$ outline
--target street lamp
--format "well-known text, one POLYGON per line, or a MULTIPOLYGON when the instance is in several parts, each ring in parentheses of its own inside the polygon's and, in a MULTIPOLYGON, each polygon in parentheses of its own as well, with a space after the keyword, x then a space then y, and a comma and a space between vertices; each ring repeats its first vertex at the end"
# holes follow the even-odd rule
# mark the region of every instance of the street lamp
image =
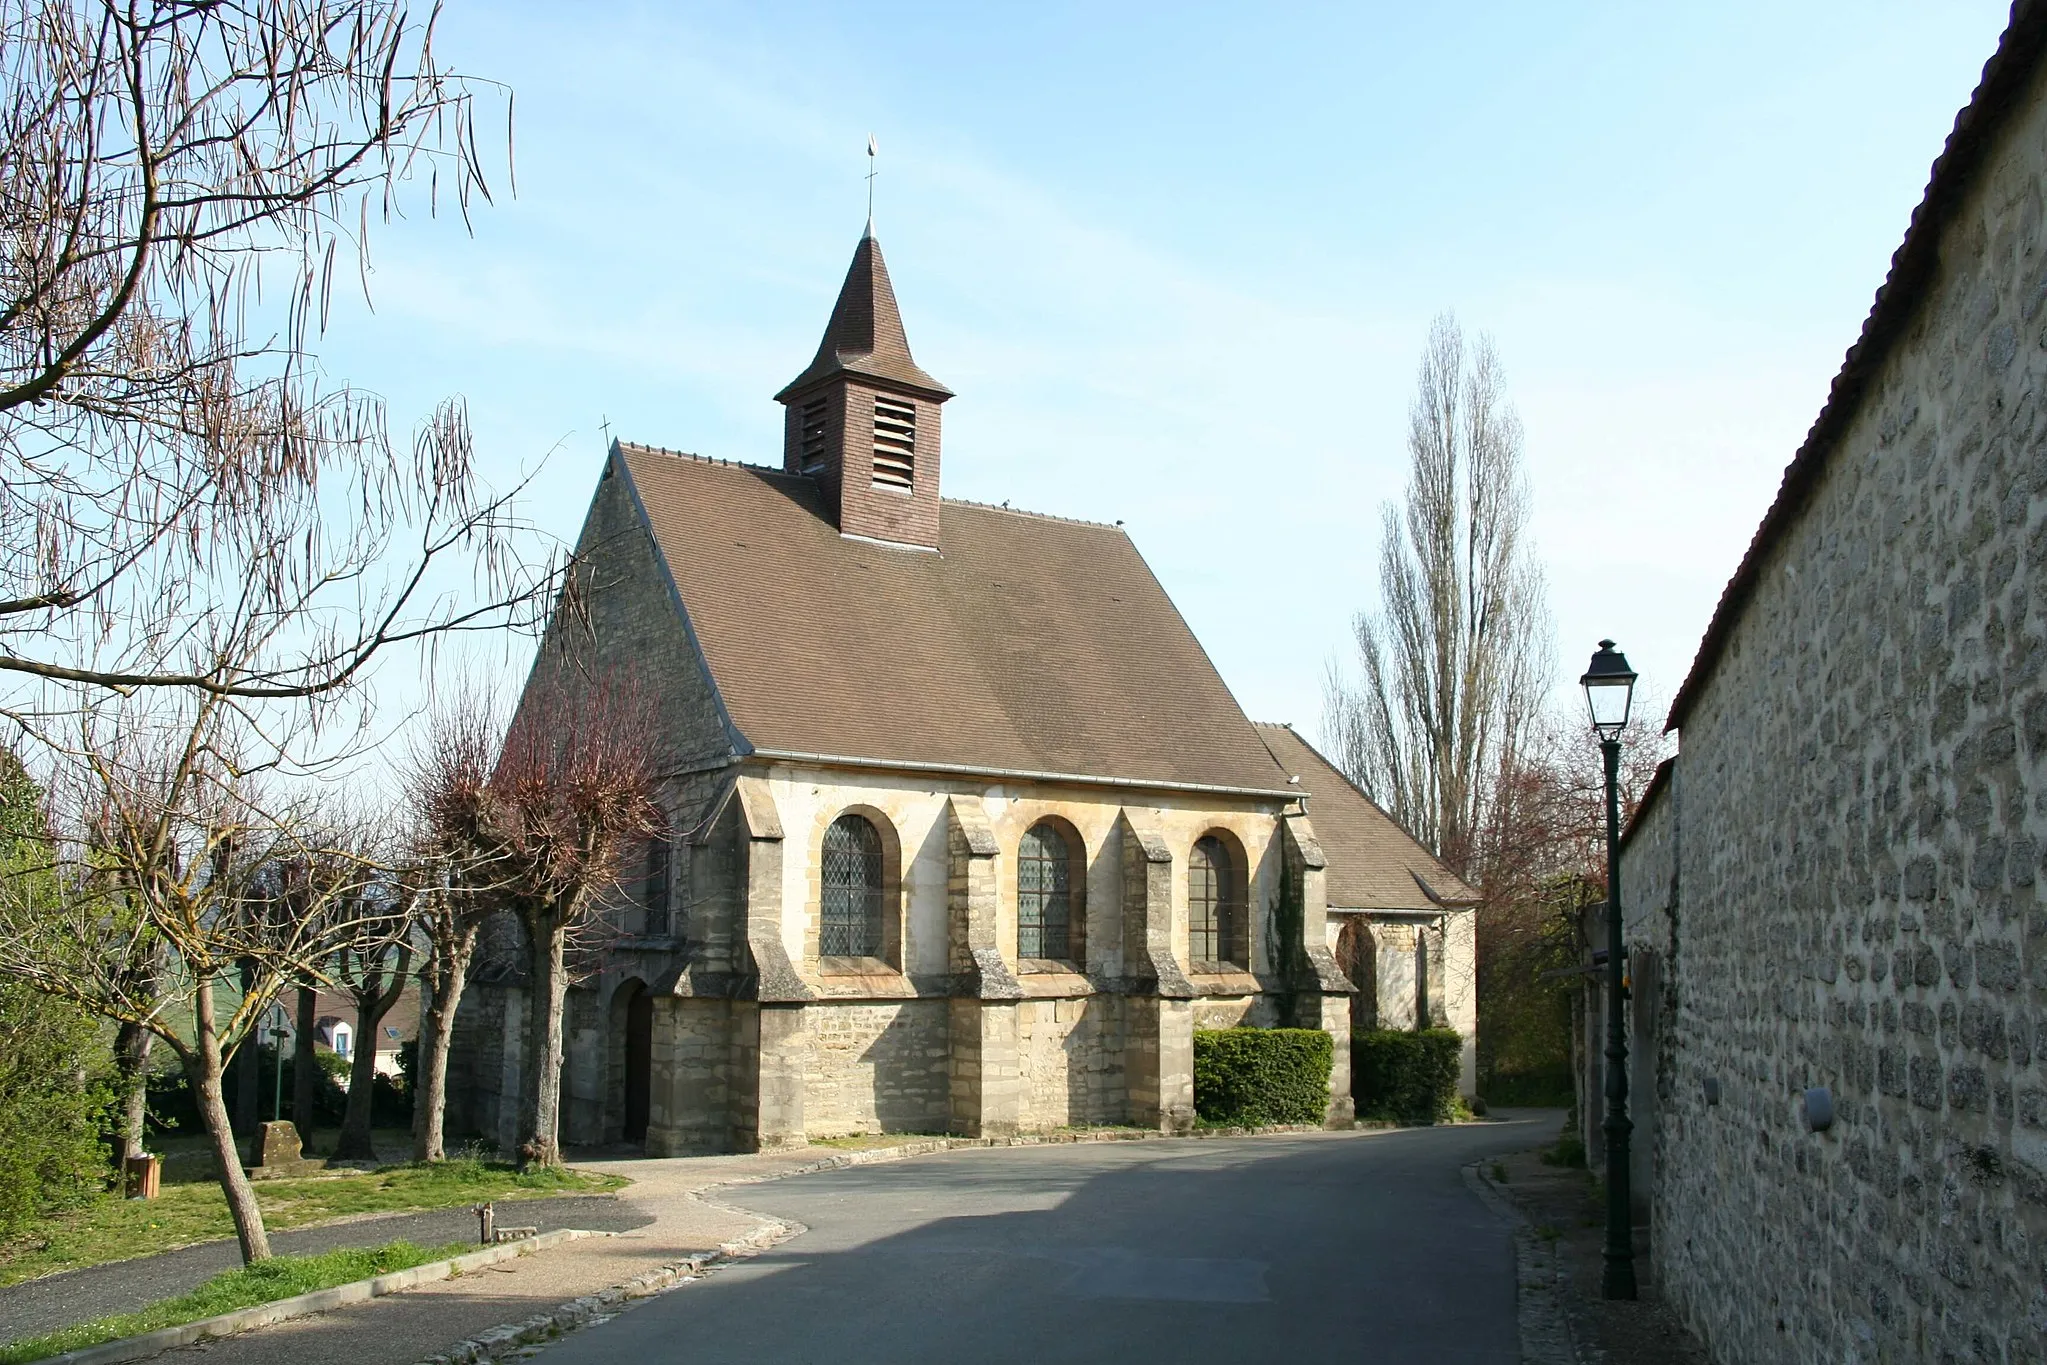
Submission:
POLYGON ((1603 1296, 1610 1300, 1634 1300, 1638 1294, 1632 1256, 1629 1155, 1631 1124, 1627 1110, 1627 1046, 1625 1034, 1622 907, 1620 898, 1618 777, 1621 741, 1637 676, 1611 640, 1602 640, 1582 679, 1593 726, 1599 736, 1604 760, 1607 834, 1608 1010, 1604 1091, 1608 1103, 1605 1121, 1608 1215, 1607 1241, 1604 1253, 1603 1296))

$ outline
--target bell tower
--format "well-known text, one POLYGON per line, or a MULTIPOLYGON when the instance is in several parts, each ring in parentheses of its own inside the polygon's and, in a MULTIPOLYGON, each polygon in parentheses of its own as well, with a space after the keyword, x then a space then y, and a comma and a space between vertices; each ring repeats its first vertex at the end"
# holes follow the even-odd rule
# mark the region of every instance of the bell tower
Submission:
POLYGON ((953 393, 913 361, 882 254, 870 227, 859 243, 815 358, 775 399, 785 405, 785 470, 816 478, 842 534, 934 550, 939 544, 940 407, 953 393))

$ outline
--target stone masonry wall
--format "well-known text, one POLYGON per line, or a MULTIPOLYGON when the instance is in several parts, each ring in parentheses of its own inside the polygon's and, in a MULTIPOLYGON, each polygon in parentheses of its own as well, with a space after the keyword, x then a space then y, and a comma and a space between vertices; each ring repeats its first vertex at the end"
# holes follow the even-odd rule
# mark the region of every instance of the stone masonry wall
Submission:
POLYGON ((943 999, 866 1004, 816 1004, 804 1010, 811 1048, 805 1111, 806 1126, 812 1138, 874 1132, 946 1132, 950 1116, 949 1033, 948 1003, 943 999))
POLYGON ((1674 855, 1659 874, 1646 847, 1622 865, 1624 904, 1678 880, 1666 953, 1669 1092, 1658 1115, 1656 1264, 1673 1299, 1721 1360, 1749 1365, 1817 1361, 2047 1360, 2047 909, 2041 895, 2047 814, 2047 243, 2042 240, 2047 98, 2037 78, 1944 234, 1941 269, 1913 330, 1893 348, 1800 519, 1771 552, 1755 594, 1683 728, 1674 855), (1830 1086, 1839 1116, 1828 1133, 1806 1132, 1799 1101, 1806 1086, 1830 1086), (1704 1102, 1707 1078, 1722 1087, 1718 1105, 1704 1102))
POLYGON ((1070 998, 1027 1000, 1018 1005, 1018 1039, 1023 1088, 1022 1125, 1027 1130, 1127 1122, 1128 1100, 1124 1063, 1126 1045, 1122 997, 1099 995, 1070 998))

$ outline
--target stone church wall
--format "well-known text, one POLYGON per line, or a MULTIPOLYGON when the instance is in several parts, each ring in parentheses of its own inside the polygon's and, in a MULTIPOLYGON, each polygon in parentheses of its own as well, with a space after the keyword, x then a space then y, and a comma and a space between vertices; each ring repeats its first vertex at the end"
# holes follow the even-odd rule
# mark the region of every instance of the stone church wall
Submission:
POLYGON ((2042 230, 2047 98, 2036 79, 1944 232, 1941 265, 1912 330, 1894 344, 1801 516, 1770 552, 1752 599, 1683 727, 1674 838, 1628 853, 1621 884, 1646 910, 1658 883, 1678 889, 1666 902, 1667 1095, 1658 1093, 1655 1264, 1670 1296, 1723 1362, 1996 1360, 2010 1365, 2047 1359, 2047 873, 2047 246, 2042 230), (1838 1116, 1828 1132, 1808 1132, 1799 1101, 1809 1086, 1830 1087, 1838 1116))
POLYGON ((513 1150, 525 1032, 525 992, 520 988, 492 982, 472 981, 464 990, 451 1037, 446 1084, 448 1100, 443 1129, 450 1142, 464 1138, 479 1138, 509 1151, 513 1150))
POLYGON ((950 1119, 949 1024, 945 1000, 915 1000, 872 1004, 833 1003, 810 1006, 805 1012, 811 1047, 805 1115, 809 1135, 813 1138, 875 1132, 944 1132, 950 1119))
MULTIPOLYGON (((1122 863, 1117 821, 1126 803, 1097 791, 1026 784, 1003 785, 880 774, 849 781, 845 775, 778 766, 769 777, 790 847, 784 862, 784 941, 794 961, 814 960, 818 854, 827 825, 848 809, 886 820, 901 850, 903 902, 903 966, 912 977, 947 971, 947 900, 950 876, 945 805, 954 790, 982 800, 1003 855, 998 862, 998 938, 1005 960, 1017 963, 1015 850, 1028 827, 1047 816, 1065 822, 1086 845, 1085 969, 1110 976, 1122 974, 1122 863)), ((1218 828, 1232 835, 1247 857, 1253 973, 1270 972, 1272 913, 1279 900, 1280 860, 1274 813, 1250 800, 1165 798, 1142 812, 1173 849, 1176 952, 1186 957, 1185 860, 1196 839, 1218 828)))
POLYGON ((1115 995, 1028 1000, 1018 1006, 1019 1051, 1023 1085, 1023 1125, 1027 1130, 1127 1122, 1129 1109, 1124 1060, 1127 1044, 1123 1000, 1115 995))
MULTIPOLYGON (((1431 1018, 1440 1026, 1456 1029, 1464 1039, 1460 1057, 1460 1093, 1468 1097, 1476 1095, 1477 998, 1474 913, 1459 909, 1421 926, 1408 916, 1395 917, 1367 912, 1364 916, 1372 938, 1373 968, 1372 1012, 1380 1029, 1414 1028, 1418 997, 1416 942, 1422 932, 1429 934, 1429 969, 1428 992, 1431 1018)), ((1329 914, 1326 941, 1333 952, 1350 914, 1329 914)))

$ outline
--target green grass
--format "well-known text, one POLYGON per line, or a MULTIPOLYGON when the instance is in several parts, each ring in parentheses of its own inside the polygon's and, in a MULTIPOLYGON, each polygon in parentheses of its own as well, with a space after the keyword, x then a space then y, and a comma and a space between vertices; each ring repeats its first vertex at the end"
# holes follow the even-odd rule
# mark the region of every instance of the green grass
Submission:
MULTIPOLYGON (((400 1165, 358 1175, 258 1182, 254 1187, 269 1230, 279 1231, 364 1213, 419 1211, 472 1203, 606 1192, 628 1183, 618 1178, 570 1171, 540 1170, 522 1174, 506 1164, 458 1158, 434 1165, 400 1165)), ((138 1257, 235 1234, 233 1224, 217 1182, 165 1184, 157 1201, 124 1200, 111 1195, 41 1221, 0 1249, 0 1287, 74 1268, 138 1257)))
POLYGON ((317 1255, 279 1257, 216 1276, 191 1293, 151 1305, 141 1311, 79 1324, 49 1334, 0 1346, 0 1365, 19 1365, 106 1342, 131 1337, 456 1256, 476 1248, 465 1243, 429 1248, 398 1240, 380 1247, 347 1249, 317 1255))

